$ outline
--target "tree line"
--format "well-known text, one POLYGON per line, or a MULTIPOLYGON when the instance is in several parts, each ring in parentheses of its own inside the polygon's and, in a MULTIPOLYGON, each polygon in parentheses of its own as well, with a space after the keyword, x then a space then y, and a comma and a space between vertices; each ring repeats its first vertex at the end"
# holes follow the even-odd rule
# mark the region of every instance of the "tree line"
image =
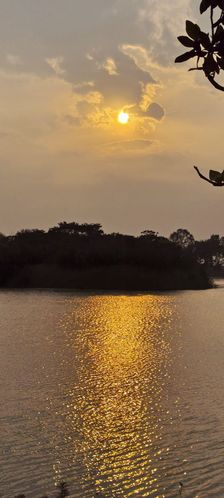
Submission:
POLYGON ((193 236, 186 229, 180 229, 173 233, 167 238, 152 230, 144 230, 139 236, 127 235, 119 233, 105 233, 100 223, 87 223, 67 222, 63 221, 45 231, 38 229, 24 229, 19 231, 14 235, 7 236, 0 233, 0 287, 58 287, 95 288, 152 289, 202 287, 208 287, 208 279, 205 275, 205 268, 211 272, 222 268, 222 259, 224 255, 224 238, 214 235, 207 241, 195 241, 193 236))
POLYGON ((196 241, 193 236, 189 231, 185 229, 179 229, 170 235, 170 240, 179 245, 184 249, 194 255, 198 262, 205 267, 206 271, 212 276, 217 277, 224 277, 224 237, 217 234, 212 234, 208 239, 196 241))

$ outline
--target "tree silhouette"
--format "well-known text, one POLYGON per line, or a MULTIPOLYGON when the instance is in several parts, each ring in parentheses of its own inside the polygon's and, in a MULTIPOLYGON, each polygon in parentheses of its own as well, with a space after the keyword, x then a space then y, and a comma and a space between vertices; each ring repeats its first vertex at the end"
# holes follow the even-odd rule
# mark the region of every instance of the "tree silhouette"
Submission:
POLYGON ((186 21, 186 35, 178 37, 179 42, 185 47, 191 49, 176 58, 174 62, 179 63, 192 59, 196 59, 196 63, 195 67, 190 68, 189 71, 197 70, 198 71, 203 71, 205 76, 209 81, 217 90, 224 91, 224 83, 223 85, 216 81, 217 76, 224 70, 224 0, 202 0, 200 4, 200 13, 202 14, 209 10, 210 14, 210 33, 207 33, 201 30, 199 26, 189 20, 186 21))
MULTIPOLYGON (((209 279, 193 253, 193 237, 185 230, 179 230, 176 241, 170 240, 149 229, 142 232, 140 236, 127 235, 119 233, 106 234, 99 223, 81 223, 63 221, 52 227, 48 231, 33 229, 24 229, 11 236, 0 236, 0 287, 39 287, 56 288, 136 290, 186 288, 207 288, 210 284, 209 279)), ((199 257, 204 263, 206 259, 202 253, 199 257)))
POLYGON ((158 232, 152 231, 154 230, 147 230, 149 229, 142 231, 141 233, 141 237, 146 237, 152 240, 155 240, 158 236, 158 232))
POLYGON ((181 247, 185 249, 194 244, 194 238, 192 234, 186 229, 183 229, 181 228, 171 234, 170 236, 170 240, 181 247))

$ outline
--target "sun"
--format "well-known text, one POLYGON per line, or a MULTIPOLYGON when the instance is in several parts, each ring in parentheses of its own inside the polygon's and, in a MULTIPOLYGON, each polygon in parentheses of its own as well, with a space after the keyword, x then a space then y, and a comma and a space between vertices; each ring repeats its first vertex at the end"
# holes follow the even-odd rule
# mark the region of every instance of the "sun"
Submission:
POLYGON ((118 116, 118 121, 119 123, 124 125, 128 124, 129 120, 129 114, 123 111, 121 111, 118 116))

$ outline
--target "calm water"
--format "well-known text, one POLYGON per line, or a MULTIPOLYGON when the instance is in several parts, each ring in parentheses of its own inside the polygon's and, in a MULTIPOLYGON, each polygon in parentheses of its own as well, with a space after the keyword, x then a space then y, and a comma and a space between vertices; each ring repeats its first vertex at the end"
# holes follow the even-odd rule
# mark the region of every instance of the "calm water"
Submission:
POLYGON ((55 493, 55 485, 62 479, 68 481, 71 497, 91 498, 99 494, 103 497, 179 497, 179 480, 184 484, 183 497, 224 497, 224 287, 215 290, 146 295, 101 295, 58 292, 0 292, 0 397, 1 401, 0 424, 1 451, 0 458, 0 491, 3 496, 12 497, 22 492, 31 497, 55 493))

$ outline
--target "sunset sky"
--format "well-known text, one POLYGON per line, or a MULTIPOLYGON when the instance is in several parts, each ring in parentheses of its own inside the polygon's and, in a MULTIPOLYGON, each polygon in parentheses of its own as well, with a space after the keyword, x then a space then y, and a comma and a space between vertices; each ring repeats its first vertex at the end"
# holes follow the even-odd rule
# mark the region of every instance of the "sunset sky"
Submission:
POLYGON ((22 228, 48 228, 60 221, 101 222, 106 232, 122 232, 136 234, 145 229, 152 229, 166 235, 178 227, 188 228, 198 239, 217 232, 223 235, 224 189, 216 189, 200 180, 193 169, 194 163, 207 173, 210 167, 224 170, 224 95, 211 87, 201 74, 187 73, 188 64, 175 65, 173 61, 183 50, 175 38, 184 32, 185 19, 198 20, 198 2, 192 0, 61 0, 0 0, 0 186, 1 232, 8 234, 22 228), (130 116, 127 124, 118 123, 117 116, 122 111, 130 116))

